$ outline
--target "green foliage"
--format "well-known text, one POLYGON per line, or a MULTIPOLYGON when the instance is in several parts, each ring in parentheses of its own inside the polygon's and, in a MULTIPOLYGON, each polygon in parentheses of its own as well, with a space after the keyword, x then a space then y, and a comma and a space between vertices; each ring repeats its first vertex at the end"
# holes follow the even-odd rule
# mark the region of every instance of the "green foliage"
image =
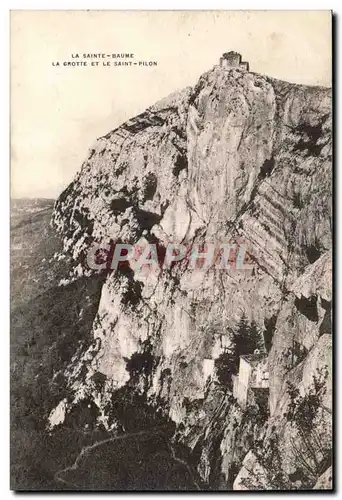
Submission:
POLYGON ((99 417, 100 413, 99 409, 95 403, 93 402, 91 398, 84 398, 72 407, 71 411, 67 412, 65 418, 63 425, 69 428, 72 428, 76 430, 89 429, 95 429, 97 425, 97 418, 99 417))
POLYGON ((147 390, 149 381, 154 369, 157 365, 160 359, 152 354, 152 346, 150 338, 142 343, 140 352, 137 352, 132 355, 131 358, 125 358, 126 364, 126 368, 130 375, 130 379, 131 385, 136 386, 138 385, 140 377, 143 379, 145 390, 147 390))
POLYGON ((304 395, 301 395, 297 387, 289 382, 287 390, 290 398, 288 411, 285 416, 291 426, 296 432, 297 440, 293 439, 291 442, 294 456, 296 456, 309 482, 314 483, 330 464, 332 459, 331 436, 329 438, 329 430, 324 412, 328 412, 322 405, 322 399, 325 393, 325 382, 328 376, 327 367, 314 374, 312 386, 306 391, 304 395))
POLYGON ((133 272, 129 269, 121 268, 120 272, 125 275, 127 279, 126 278, 125 286, 122 293, 121 302, 124 306, 128 306, 133 307, 138 305, 141 300, 142 296, 142 283, 139 281, 134 279, 133 272))
POLYGON ((237 356, 252 354, 257 349, 263 349, 264 346, 261 334, 256 325, 254 319, 249 326, 248 322, 244 314, 238 323, 236 332, 233 333, 233 335, 236 351, 237 356))
POLYGON ((131 358, 126 360, 126 366, 127 370, 130 374, 131 379, 137 379, 141 375, 147 378, 151 375, 154 363, 154 356, 148 351, 144 352, 140 352, 142 353, 137 352, 132 355, 131 358))
MULTIPOLYGON (((110 425, 117 423, 126 432, 132 432, 155 427, 157 425, 165 425, 169 423, 167 418, 164 418, 161 409, 157 409, 149 404, 146 395, 153 372, 160 359, 152 354, 153 347, 150 339, 141 343, 140 351, 133 354, 129 359, 125 358, 126 364, 126 368, 130 375, 129 383, 117 390, 112 391, 110 400, 105 409, 106 415, 108 415, 110 425), (144 392, 141 394, 136 390, 142 380, 144 387, 144 392)), ((168 369, 164 371, 164 376, 167 376, 167 372, 168 369)))
POLYGON ((223 352, 215 361, 216 372, 219 382, 230 390, 232 389, 232 375, 238 373, 239 365, 239 356, 244 355, 253 354, 256 349, 263 349, 264 346, 261 334, 253 320, 249 325, 245 316, 243 314, 235 330, 231 332, 233 343, 232 349, 223 352))
POLYGON ((287 391, 290 398, 290 402, 288 410, 286 414, 287 421, 291 422, 296 426, 298 430, 308 433, 312 431, 315 419, 318 415, 318 411, 321 406, 321 401, 325 391, 325 381, 328 375, 327 369, 326 369, 313 376, 313 385, 304 395, 300 395, 299 389, 290 382, 287 383, 287 391))
POLYGON ((254 392, 254 404, 246 408, 246 412, 250 414, 252 417, 250 420, 259 425, 263 425, 267 421, 269 417, 269 407, 268 403, 269 393, 268 389, 260 389, 254 392))
POLYGON ((235 461, 233 461, 230 466, 229 468, 227 489, 229 490, 233 490, 233 484, 238 474, 241 467, 241 466, 242 465, 235 461))
POLYGON ((255 440, 252 449, 259 465, 264 469, 260 471, 253 470, 248 478, 243 480, 243 484, 249 489, 265 489, 280 490, 303 489, 312 488, 321 474, 331 465, 332 455, 329 425, 324 417, 326 410, 322 405, 322 401, 325 391, 325 383, 328 373, 326 369, 318 371, 314 376, 312 385, 303 396, 297 387, 289 382, 287 390, 290 400, 287 413, 285 415, 286 420, 292 431, 289 437, 288 445, 292 455, 286 459, 291 459, 294 473, 287 475, 284 470, 282 447, 285 443, 280 443, 277 428, 273 427, 271 436, 266 442, 262 440, 255 440))
POLYGON ((286 356, 287 362, 287 366, 288 370, 290 370, 296 366, 304 360, 307 355, 308 351, 305 347, 305 346, 301 344, 294 340, 293 339, 292 346, 287 349, 284 353, 285 358, 286 356))
MULTIPOLYGON (((99 277, 81 278, 64 286, 57 286, 60 280, 69 276, 71 263, 69 258, 58 260, 53 256, 62 252, 62 244, 50 226, 51 210, 42 201, 41 211, 36 213, 23 213, 12 217, 11 243, 23 249, 12 247, 11 270, 11 455, 11 485, 13 489, 55 490, 54 472, 65 467, 74 461, 82 446, 87 443, 91 433, 78 429, 71 415, 69 422, 49 433, 46 428, 48 414, 64 398, 69 399, 72 394, 63 372, 73 356, 81 347, 85 349, 93 340, 90 334, 101 293, 102 281, 99 277)), ((76 421, 82 412, 90 410, 87 405, 77 416, 77 409, 74 414, 76 421)))
POLYGON ((103 389, 106 381, 107 379, 106 375, 102 373, 97 371, 97 373, 96 371, 92 377, 91 377, 96 389, 98 392, 102 392, 103 389))
POLYGON ((250 490, 262 490, 266 489, 273 490, 291 490, 292 488, 291 482, 287 474, 283 472, 283 468, 278 435, 273 433, 265 445, 262 440, 256 440, 253 445, 252 450, 256 458, 258 464, 262 467, 262 471, 254 469, 249 477, 243 479, 242 484, 250 490))
POLYGON ((210 446, 209 452, 210 470, 209 483, 212 489, 216 490, 220 488, 221 484, 225 481, 222 472, 222 455, 220 447, 223 437, 223 433, 221 432, 214 436, 213 437, 210 446))
POLYGON ((187 397, 186 396, 183 400, 183 403, 182 403, 186 410, 187 414, 189 414, 192 412, 198 411, 201 407, 203 403, 203 400, 201 399, 194 399, 192 400, 187 397))
POLYGON ((215 365, 216 373, 219 383, 223 386, 232 391, 232 375, 237 373, 238 367, 238 358, 235 352, 226 351, 221 354, 215 361, 215 365))
POLYGON ((112 392, 110 401, 104 411, 108 417, 110 425, 117 423, 124 432, 134 432, 146 429, 151 429, 157 426, 164 425, 173 429, 173 425, 165 415, 164 417, 161 409, 157 409, 149 404, 147 400, 146 394, 139 394, 133 391, 132 388, 126 385, 112 392))

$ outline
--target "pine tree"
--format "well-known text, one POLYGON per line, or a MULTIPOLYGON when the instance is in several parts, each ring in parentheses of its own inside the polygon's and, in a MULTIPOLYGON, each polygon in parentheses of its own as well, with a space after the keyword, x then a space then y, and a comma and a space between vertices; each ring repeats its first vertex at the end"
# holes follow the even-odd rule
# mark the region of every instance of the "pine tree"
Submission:
POLYGON ((256 349, 263 349, 263 343, 261 334, 254 320, 253 319, 250 325, 249 325, 245 314, 243 314, 237 326, 237 330, 234 333, 234 340, 236 348, 236 353, 238 357, 244 355, 253 354, 256 349))
POLYGON ((232 375, 238 373, 239 367, 239 356, 244 355, 253 354, 256 349, 264 350, 264 345, 262 335, 254 320, 249 324, 245 314, 243 314, 238 323, 236 329, 232 332, 234 344, 234 349, 224 352, 215 360, 215 364, 218 380, 222 385, 232 389, 232 375))

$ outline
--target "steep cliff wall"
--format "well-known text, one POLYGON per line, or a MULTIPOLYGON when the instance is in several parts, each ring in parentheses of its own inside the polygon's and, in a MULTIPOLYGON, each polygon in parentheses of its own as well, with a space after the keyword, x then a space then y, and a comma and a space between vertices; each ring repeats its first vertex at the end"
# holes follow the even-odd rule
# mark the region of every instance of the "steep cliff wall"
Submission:
MULTIPOLYGON (((283 437, 285 427, 290 425, 284 416, 290 401, 287 389, 289 380, 304 394, 309 391, 317 370, 329 370, 324 379, 324 407, 331 411, 331 323, 331 99, 330 89, 296 85, 242 70, 216 67, 200 77, 195 86, 169 96, 98 140, 76 177, 55 203, 53 225, 63 238, 65 252, 72 255, 75 265, 69 281, 96 273, 84 267, 85 253, 93 241, 134 243, 152 240, 164 247, 170 242, 193 243, 243 241, 254 264, 253 272, 230 270, 191 270, 184 264, 159 273, 107 272, 91 334, 94 340, 90 347, 77 351, 66 372, 70 394, 50 415, 51 425, 62 422, 70 409, 85 399, 93 399, 99 410, 98 422, 110 429, 118 425, 109 410, 116 393, 126 385, 131 390, 145 394, 148 404, 158 408, 177 425, 173 441, 186 445, 204 481, 220 488, 242 488, 261 487, 241 463, 256 444, 269 442, 271 430, 283 437), (255 416, 251 410, 242 411, 218 374, 220 363, 242 316, 262 334, 269 351, 270 381, 269 414, 255 416), (144 359, 135 371, 128 369, 128 360, 137 360, 140 355, 144 359), (101 373, 103 384, 94 382, 101 373)), ((281 469, 289 478, 289 487, 308 486, 291 478, 296 468, 286 445, 280 445, 281 469)), ((273 488, 266 473, 262 487, 273 488)), ((313 486, 317 479, 311 470, 308 481, 313 486)), ((324 425, 331 428, 331 418, 325 418, 324 425)))

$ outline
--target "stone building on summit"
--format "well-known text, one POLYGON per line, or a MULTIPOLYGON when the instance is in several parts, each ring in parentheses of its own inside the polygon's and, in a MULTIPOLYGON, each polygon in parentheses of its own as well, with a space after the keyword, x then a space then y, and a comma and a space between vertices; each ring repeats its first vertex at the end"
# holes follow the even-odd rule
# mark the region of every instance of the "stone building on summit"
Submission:
POLYGON ((242 61, 242 55, 234 51, 229 51, 231 52, 224 53, 220 59, 220 67, 227 69, 236 68, 243 69, 247 71, 249 71, 249 63, 244 61, 242 61))

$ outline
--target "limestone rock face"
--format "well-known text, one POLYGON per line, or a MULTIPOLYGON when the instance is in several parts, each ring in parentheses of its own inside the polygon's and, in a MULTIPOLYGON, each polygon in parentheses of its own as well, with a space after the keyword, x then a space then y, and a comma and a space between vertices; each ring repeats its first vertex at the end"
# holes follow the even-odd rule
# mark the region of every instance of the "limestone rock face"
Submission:
POLYGON ((332 467, 329 467, 320 477, 314 487, 315 490, 331 490, 333 486, 332 485, 332 478, 333 480, 332 471, 332 467))
MULTIPOLYGON (((73 181, 56 202, 52 224, 64 239, 64 251, 72 256, 76 265, 70 280, 95 273, 84 266, 86 252, 93 241, 133 243, 153 241, 164 247, 170 242, 189 244, 244 242, 254 265, 253 271, 190 269, 183 263, 169 271, 142 273, 108 273, 103 285, 98 311, 92 329, 93 343, 77 351, 65 375, 72 395, 63 407, 69 408, 90 397, 100 409, 99 421, 108 428, 116 425, 107 417, 111 393, 131 382, 126 361, 137 353, 148 352, 153 358, 153 369, 145 376, 136 378, 135 390, 146 393, 149 403, 162 409, 177 426, 175 441, 183 443, 196 454, 198 471, 207 483, 223 489, 232 488, 235 476, 252 455, 252 443, 267 438, 270 426, 282 431, 286 425, 283 416, 287 402, 286 382, 291 380, 305 393, 317 368, 328 366, 324 407, 331 410, 331 128, 331 90, 324 88, 295 85, 236 68, 215 68, 201 76, 195 86, 169 96, 98 140, 73 181), (263 333, 272 319, 269 342, 270 390, 270 419, 260 425, 241 410, 217 377, 217 361, 231 343, 231 333, 243 315, 263 333), (94 387, 95 373, 104 374, 105 382, 100 391, 94 387), (299 344, 301 355, 289 351, 299 344)), ((240 479, 235 479, 234 488, 242 488, 240 479)))
POLYGON ((250 477, 251 473, 257 475, 259 479, 258 485, 259 489, 269 489, 266 477, 266 473, 262 466, 261 467, 252 451, 249 451, 242 462, 242 466, 234 482, 233 487, 234 490, 243 491, 249 490, 249 489, 246 483, 250 477))

